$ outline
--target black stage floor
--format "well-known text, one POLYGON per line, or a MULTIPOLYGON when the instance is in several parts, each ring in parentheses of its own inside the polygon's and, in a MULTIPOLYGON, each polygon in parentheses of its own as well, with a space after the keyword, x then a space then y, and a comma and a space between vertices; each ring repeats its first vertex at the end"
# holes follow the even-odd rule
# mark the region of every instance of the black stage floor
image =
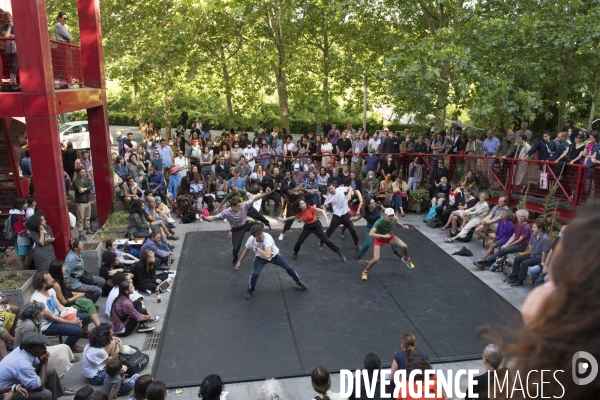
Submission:
MULTIPOLYGON (((361 368, 365 354, 377 353, 385 366, 390 367, 394 352, 400 350, 399 339, 405 331, 416 334, 419 347, 427 353, 433 362, 479 359, 485 344, 476 338, 476 329, 481 325, 519 326, 521 318, 517 310, 414 228, 407 231, 395 230, 408 245, 416 269, 410 270, 392 252, 389 246, 383 247, 381 261, 371 271, 367 282, 362 281, 360 275, 367 263, 357 261, 351 238, 339 239, 339 229, 332 237, 349 259, 344 264, 329 248, 318 252, 314 235, 305 242, 297 261, 291 261, 292 250, 300 229, 289 231, 283 242, 277 240, 278 232, 272 234, 280 250, 310 288, 304 293, 282 269, 269 263, 261 273, 253 299, 248 302, 244 297, 253 259, 250 254, 237 272, 230 267, 230 245, 225 231, 187 233, 153 373, 170 387, 196 386, 210 373, 218 373, 226 383, 270 378, 309 375, 314 366, 323 365, 331 371, 361 368)), ((363 239, 364 227, 359 227, 359 237, 363 239)), ((373 256, 370 248, 366 258, 373 256)))

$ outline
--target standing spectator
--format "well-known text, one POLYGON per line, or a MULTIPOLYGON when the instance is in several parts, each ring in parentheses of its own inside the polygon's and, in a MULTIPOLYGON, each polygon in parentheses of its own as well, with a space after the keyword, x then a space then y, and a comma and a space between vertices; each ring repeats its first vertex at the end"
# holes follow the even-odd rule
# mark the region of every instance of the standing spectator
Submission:
POLYGON ((57 22, 54 27, 54 32, 55 40, 62 42, 70 43, 73 41, 71 36, 68 31, 65 25, 68 21, 68 15, 64 12, 60 12, 56 18, 57 22))
POLYGON ((520 130, 519 130, 515 133, 517 137, 522 134, 524 134, 527 136, 527 140, 528 142, 530 141, 532 136, 532 132, 528 129, 528 122, 526 121, 522 121, 520 126, 520 130))
MULTIPOLYGON (((514 185, 523 189, 527 182, 528 177, 527 172, 529 165, 530 164, 524 161, 516 162, 514 174, 514 185)), ((518 145, 515 152, 514 159, 525 159, 528 157, 527 155, 531 148, 527 141, 527 137, 524 133, 518 136, 518 145)))
POLYGON ((498 177, 504 184, 508 176, 508 172, 512 165, 511 161, 504 161, 505 159, 509 158, 515 158, 515 150, 516 152, 518 138, 512 130, 509 130, 507 133, 505 138, 503 138, 499 146, 496 151, 496 158, 501 164, 500 171, 498 177))
POLYGON ((22 173, 23 177, 31 177, 32 175, 32 171, 30 155, 29 149, 25 150, 25 156, 21 161, 20 166, 22 173))
POLYGON ((74 150, 72 142, 67 142, 67 146, 62 156, 63 160, 63 165, 64 171, 66 171, 72 181, 74 177, 75 163, 77 159, 77 152, 74 150))
POLYGON ((27 332, 23 337, 20 346, 12 352, 0 362, 0 386, 5 387, 13 387, 20 386, 16 395, 18 399, 25 398, 30 399, 53 400, 66 394, 63 388, 56 370, 47 366, 50 355, 47 351, 46 345, 48 341, 42 334, 35 332, 27 332))
POLYGON ((35 213, 27 220, 25 225, 29 232, 29 236, 34 244, 33 257, 37 271, 48 270, 50 263, 56 259, 56 257, 53 246, 55 239, 53 235, 52 230, 46 223, 45 215, 41 211, 35 213))
MULTIPOLYGON (((540 161, 546 161, 550 159, 551 155, 555 152, 556 146, 556 142, 551 140, 550 133, 549 131, 545 131, 543 135, 542 139, 536 142, 527 153, 528 159, 532 159, 533 154, 538 152, 537 159, 540 161)), ((540 169, 544 168, 545 164, 540 164, 540 169)))
POLYGON ((209 135, 211 127, 209 118, 207 116, 204 121, 201 125, 201 131, 202 129, 201 138, 203 140, 209 135))
POLYGON ((15 243, 15 250, 19 257, 19 269, 27 270, 33 258, 33 251, 28 233, 24 223, 26 219, 25 210, 28 204, 25 198, 16 198, 13 204, 13 208, 9 212, 9 218, 4 222, 10 224, 17 235, 15 243))
POLYGON ((363 177, 366 177, 369 172, 373 172, 374 176, 380 168, 380 158, 375 155, 376 149, 370 147, 368 156, 364 158, 363 163, 364 168, 362 172, 363 177))
POLYGON ((417 190, 423 179, 423 172, 422 161, 421 157, 417 156, 412 163, 410 163, 408 170, 408 190, 417 190))
POLYGON ((333 153, 335 153, 337 148, 337 143, 340 136, 340 131, 336 128, 336 124, 332 124, 331 129, 328 131, 327 136, 329 139, 329 141, 333 147, 333 153))
POLYGON ((420 135, 417 140, 417 141, 414 145, 414 150, 412 150, 416 153, 422 154, 426 154, 428 152, 428 148, 427 143, 424 142, 424 136, 420 135))
POLYGON ((73 239, 69 244, 70 250, 65 259, 65 271, 63 275, 68 287, 73 291, 85 293, 86 297, 96 303, 102 295, 102 288, 106 283, 105 279, 98 276, 93 276, 93 284, 83 283, 81 279, 85 271, 81 254, 82 249, 83 251, 83 242, 77 239, 73 239))
POLYGON ((466 165, 466 171, 476 171, 477 163, 477 159, 471 157, 483 155, 482 143, 479 139, 478 140, 474 134, 469 134, 465 149, 465 156, 471 156, 467 158, 466 165))
POLYGON ((171 168, 174 156, 172 148, 168 146, 164 138, 159 141, 160 145, 157 149, 160 157, 163 170, 167 170, 171 168))
POLYGON ((188 114, 185 109, 183 109, 181 115, 181 122, 184 132, 187 128, 187 123, 189 118, 188 114))
POLYGON ((80 240, 85 240, 84 229, 85 228, 87 234, 92 234, 97 231, 91 229, 90 223, 91 213, 91 198, 92 184, 89 178, 85 176, 85 170, 81 167, 75 169, 76 176, 73 181, 73 185, 75 193, 75 199, 77 215, 77 227, 80 240))
POLYGON ((484 168, 484 175, 487 179, 487 185, 492 186, 494 180, 493 167, 495 161, 495 157, 497 150, 500 145, 499 139, 494 136, 494 132, 491 129, 486 132, 486 138, 483 142, 482 147, 483 151, 483 155, 487 157, 484 160, 485 164, 488 166, 484 168))
POLYGON ((7 22, 0 27, 0 37, 12 38, 13 39, 4 41, 4 50, 6 59, 7 59, 10 76, 10 83, 12 85, 13 90, 20 90, 20 86, 17 85, 18 64, 16 42, 14 39, 14 26, 12 14, 7 11, 4 14, 4 18, 7 22))
MULTIPOLYGON (((371 149, 376 150, 373 152, 377 153, 379 149, 381 144, 381 141, 378 136, 379 136, 377 132, 375 132, 372 137, 368 142, 369 154, 371 151, 371 149)), ((386 128, 387 129, 386 127, 384 130, 384 132, 386 128)))

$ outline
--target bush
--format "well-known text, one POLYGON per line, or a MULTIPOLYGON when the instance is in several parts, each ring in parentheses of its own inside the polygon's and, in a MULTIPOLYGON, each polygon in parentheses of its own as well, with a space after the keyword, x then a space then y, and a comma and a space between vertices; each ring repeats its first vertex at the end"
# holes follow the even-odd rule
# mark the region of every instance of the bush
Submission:
POLYGON ((124 225, 128 225, 129 221, 129 213, 125 211, 120 211, 118 212, 112 213, 108 218, 104 226, 106 228, 113 226, 124 225))

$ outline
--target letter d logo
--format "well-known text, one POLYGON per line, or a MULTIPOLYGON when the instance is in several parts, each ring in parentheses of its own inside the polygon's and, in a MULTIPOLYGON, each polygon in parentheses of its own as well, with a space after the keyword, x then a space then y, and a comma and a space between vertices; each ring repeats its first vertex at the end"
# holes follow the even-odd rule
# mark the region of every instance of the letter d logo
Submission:
POLYGON ((586 385, 590 383, 597 377, 598 373, 598 363, 594 356, 587 352, 583 351, 578 351, 580 352, 575 353, 572 359, 572 377, 575 384, 580 385, 586 385), (585 378, 579 378, 577 374, 581 375, 585 374, 588 370, 590 371, 589 375, 585 378), (588 362, 581 362, 577 363, 578 359, 584 359, 588 362))

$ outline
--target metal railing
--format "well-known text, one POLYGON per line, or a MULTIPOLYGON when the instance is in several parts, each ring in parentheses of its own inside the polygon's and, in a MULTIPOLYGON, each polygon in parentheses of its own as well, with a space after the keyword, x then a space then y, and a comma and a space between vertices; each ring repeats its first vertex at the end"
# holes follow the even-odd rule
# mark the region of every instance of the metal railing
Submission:
MULTIPOLYGON (((51 59, 55 88, 72 88, 76 85, 84 85, 83 72, 80 46, 50 39, 49 43, 51 54, 51 59)), ((20 90, 20 80, 18 62, 18 51, 15 38, 0 37, 0 87, 3 91, 20 90)))

